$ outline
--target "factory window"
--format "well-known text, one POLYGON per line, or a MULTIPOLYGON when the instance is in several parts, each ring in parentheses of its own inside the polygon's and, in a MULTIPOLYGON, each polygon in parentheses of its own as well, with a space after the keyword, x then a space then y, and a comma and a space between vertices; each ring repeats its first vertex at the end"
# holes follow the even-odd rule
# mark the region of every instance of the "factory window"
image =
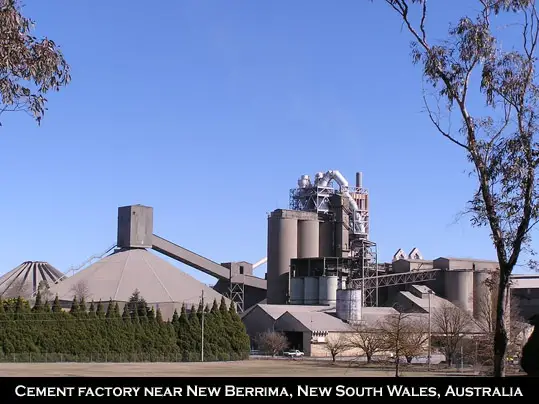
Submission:
POLYGON ((244 272, 244 266, 240 266, 240 274, 242 274, 243 276, 244 272))

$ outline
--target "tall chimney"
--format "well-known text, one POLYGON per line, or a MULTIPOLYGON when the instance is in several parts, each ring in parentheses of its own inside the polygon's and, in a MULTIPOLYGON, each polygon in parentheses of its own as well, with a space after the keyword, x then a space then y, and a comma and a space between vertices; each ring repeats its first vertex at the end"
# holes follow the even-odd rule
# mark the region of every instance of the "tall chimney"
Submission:
POLYGON ((356 175, 356 188, 362 188, 362 172, 357 172, 356 175))

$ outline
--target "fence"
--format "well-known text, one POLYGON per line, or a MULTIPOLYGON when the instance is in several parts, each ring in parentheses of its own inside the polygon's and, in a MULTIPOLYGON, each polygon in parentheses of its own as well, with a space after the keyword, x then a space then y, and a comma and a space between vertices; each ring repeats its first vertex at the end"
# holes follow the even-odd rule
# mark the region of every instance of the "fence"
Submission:
MULTIPOLYGON (((157 362, 169 363, 180 362, 201 362, 201 352, 183 353, 172 353, 168 354, 158 353, 132 353, 130 354, 113 352, 103 353, 81 354, 59 353, 22 353, 0 354, 0 363, 93 363, 124 363, 157 362)), ((216 362, 239 361, 248 359, 248 354, 242 355, 235 353, 226 354, 220 353, 216 355, 208 354, 204 354, 204 362, 216 362)))

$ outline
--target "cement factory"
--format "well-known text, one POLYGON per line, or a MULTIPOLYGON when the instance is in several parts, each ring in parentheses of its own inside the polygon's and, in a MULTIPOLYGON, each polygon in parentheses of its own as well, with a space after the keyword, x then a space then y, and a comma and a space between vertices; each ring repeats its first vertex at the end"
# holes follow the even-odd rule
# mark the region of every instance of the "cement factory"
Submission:
MULTIPOLYGON (((396 252, 391 262, 378 262, 376 242, 370 239, 369 194, 363 183, 362 173, 355 173, 355 187, 337 170, 299 176, 296 187, 289 190, 289 209, 278 209, 270 213, 267 219, 267 255, 256 263, 242 262, 218 263, 153 233, 153 208, 141 205, 118 207, 117 239, 115 244, 74 270, 64 274, 45 262, 26 262, 0 277, 0 298, 22 295, 31 300, 44 284, 49 298, 58 296, 62 305, 68 309, 75 294, 94 301, 125 303, 137 289, 149 304, 160 309, 164 317, 169 317, 183 305, 198 305, 203 290, 206 301, 224 298, 234 302, 252 339, 265 330, 278 330, 286 333, 291 345, 309 355, 319 355, 319 346, 329 334, 348 331, 358 322, 369 323, 396 312, 396 307, 420 313, 427 313, 443 304, 452 304, 476 317, 481 300, 490 293, 486 283, 499 264, 493 261, 446 257, 424 259, 419 249, 414 248, 407 254, 402 248, 396 252), (161 258, 160 254, 215 277, 217 282, 211 288, 161 258), (261 278, 254 275, 252 270, 267 263, 266 277, 261 278)), ((539 312, 539 275, 513 275, 510 292, 519 299, 522 315, 528 319, 539 312)))

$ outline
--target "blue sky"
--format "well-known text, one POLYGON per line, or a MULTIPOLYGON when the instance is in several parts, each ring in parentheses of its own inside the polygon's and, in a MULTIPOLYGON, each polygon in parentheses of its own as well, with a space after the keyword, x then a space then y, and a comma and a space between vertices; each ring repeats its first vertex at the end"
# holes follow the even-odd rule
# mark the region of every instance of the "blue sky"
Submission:
MULTIPOLYGON (((155 233, 218 262, 238 260, 256 261, 266 255, 266 216, 272 209, 288 207, 288 193, 300 175, 337 168, 352 181, 356 171, 362 171, 371 199, 371 238, 378 243, 379 260, 388 260, 399 247, 408 251, 417 246, 427 258, 458 256, 492 259, 496 258, 487 231, 471 228, 467 219, 455 220, 472 193, 474 182, 465 174, 467 164, 461 151, 436 134, 423 110, 421 70, 410 63, 409 37, 389 9, 379 2, 344 0, 336 3, 320 1, 225 1, 163 0, 153 3, 140 1, 26 0, 25 14, 37 21, 37 34, 46 35, 59 44, 72 68, 73 83, 61 92, 49 95, 49 109, 40 128, 27 116, 4 115, 0 136, 0 186, 3 192, 0 274, 27 260, 44 260, 64 271, 115 243, 117 206, 140 203, 154 207, 155 233)), ((457 16, 452 10, 433 9, 433 18, 457 16)), ((194 270, 186 270, 206 282, 213 281, 194 270)))

